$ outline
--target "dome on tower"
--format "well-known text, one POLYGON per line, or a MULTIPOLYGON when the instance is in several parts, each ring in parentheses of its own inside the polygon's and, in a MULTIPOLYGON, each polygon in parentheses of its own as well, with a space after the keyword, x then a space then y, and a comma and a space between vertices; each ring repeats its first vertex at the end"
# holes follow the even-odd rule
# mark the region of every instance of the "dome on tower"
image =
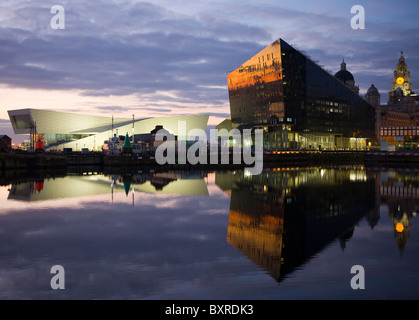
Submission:
POLYGON ((345 70, 339 70, 335 75, 335 77, 345 83, 349 80, 350 81, 354 81, 354 77, 353 76, 349 71, 345 70))
POLYGON ((346 70, 346 64, 343 59, 341 66, 341 70, 336 73, 334 77, 346 84, 349 82, 347 81, 354 81, 354 77, 353 76, 350 72, 346 70))
POLYGON ((370 88, 367 90, 367 94, 379 94, 378 90, 374 85, 373 83, 370 88))

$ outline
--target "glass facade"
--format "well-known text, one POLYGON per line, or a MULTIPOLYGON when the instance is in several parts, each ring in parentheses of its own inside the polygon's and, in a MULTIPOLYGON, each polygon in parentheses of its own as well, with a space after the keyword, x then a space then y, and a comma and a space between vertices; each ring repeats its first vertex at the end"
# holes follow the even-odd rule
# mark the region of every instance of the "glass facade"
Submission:
POLYGON ((374 138, 375 122, 375 110, 371 105, 341 82, 298 51, 293 48, 280 38, 257 54, 227 76, 232 123, 240 124, 240 128, 249 128, 262 127, 265 132, 265 147, 276 149, 362 149, 366 147, 366 140, 374 138))
POLYGON ((227 76, 232 121, 250 126, 264 124, 268 123, 270 119, 284 118, 283 84, 281 66, 281 54, 279 42, 277 41, 246 62, 227 76))
POLYGON ((54 134, 46 133, 44 136, 45 141, 48 146, 49 147, 53 147, 52 146, 66 143, 79 140, 93 135, 91 134, 54 134))

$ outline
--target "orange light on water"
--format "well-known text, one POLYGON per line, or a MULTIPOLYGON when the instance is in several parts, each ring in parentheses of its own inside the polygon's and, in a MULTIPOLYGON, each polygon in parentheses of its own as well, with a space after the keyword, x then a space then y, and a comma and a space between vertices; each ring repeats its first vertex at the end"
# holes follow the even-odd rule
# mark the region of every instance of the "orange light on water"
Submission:
POLYGON ((403 224, 399 222, 399 223, 396 224, 396 230, 397 232, 401 232, 405 229, 404 228, 403 224))

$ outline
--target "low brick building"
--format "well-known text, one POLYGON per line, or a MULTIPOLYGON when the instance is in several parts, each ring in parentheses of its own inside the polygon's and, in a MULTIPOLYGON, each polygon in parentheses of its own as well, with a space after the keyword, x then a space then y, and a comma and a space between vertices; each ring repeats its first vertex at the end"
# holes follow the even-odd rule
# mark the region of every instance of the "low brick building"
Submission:
POLYGON ((0 135, 0 152, 9 152, 11 149, 11 138, 9 136, 5 135, 0 135))

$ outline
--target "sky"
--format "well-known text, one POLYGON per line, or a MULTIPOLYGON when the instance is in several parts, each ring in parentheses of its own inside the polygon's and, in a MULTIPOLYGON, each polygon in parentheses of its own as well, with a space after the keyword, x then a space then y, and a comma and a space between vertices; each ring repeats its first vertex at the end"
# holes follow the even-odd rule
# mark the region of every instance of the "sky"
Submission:
POLYGON ((210 114, 209 125, 214 126, 230 115, 226 75, 275 40, 281 38, 308 56, 333 75, 339 70, 343 57, 363 96, 372 83, 380 90, 382 104, 386 104, 393 79, 393 71, 403 50, 410 73, 414 91, 419 91, 419 24, 417 16, 419 2, 415 0, 391 1, 387 0, 351 1, 346 0, 304 1, 297 0, 289 1, 268 0, 260 1, 160 0, 154 1, 116 0, 83 1, 79 0, 44 1, 2 0, 0 7, 0 134, 9 134, 15 142, 20 140, 13 133, 6 110, 33 108, 131 118, 134 113, 136 118, 194 114, 210 114), (350 11, 354 5, 362 5, 365 11, 365 29, 351 29, 351 19, 356 15, 350 11), (55 4, 64 7, 64 29, 55 29, 50 26, 57 12, 50 10, 55 4))

